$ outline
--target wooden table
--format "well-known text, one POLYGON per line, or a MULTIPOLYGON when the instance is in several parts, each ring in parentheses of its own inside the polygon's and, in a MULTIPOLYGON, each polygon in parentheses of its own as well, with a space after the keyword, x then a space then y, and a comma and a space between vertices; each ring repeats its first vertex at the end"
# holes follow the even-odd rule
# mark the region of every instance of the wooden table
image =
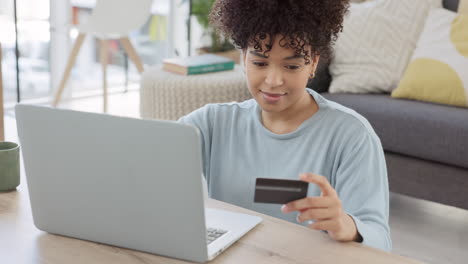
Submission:
MULTIPOLYGON (((331 263, 335 264, 344 263, 392 263, 407 264, 420 262, 364 246, 357 243, 341 243, 333 241, 324 233, 307 229, 301 226, 211 199, 208 204, 212 207, 247 213, 261 216, 264 220, 244 237, 210 263, 282 263, 331 263)), ((187 263, 187 262, 116 247, 49 234, 38 230, 33 223, 26 183, 23 176, 22 182, 17 191, 6 193, 0 193, 0 263, 30 264, 63 264, 124 263, 129 264, 136 263, 140 264, 159 263, 187 263)))

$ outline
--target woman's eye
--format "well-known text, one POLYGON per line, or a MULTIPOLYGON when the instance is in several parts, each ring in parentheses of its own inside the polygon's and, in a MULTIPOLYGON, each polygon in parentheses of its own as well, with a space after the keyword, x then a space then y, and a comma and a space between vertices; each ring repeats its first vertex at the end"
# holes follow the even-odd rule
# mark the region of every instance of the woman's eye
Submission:
POLYGON ((296 70, 300 68, 299 66, 295 65, 289 65, 285 67, 289 70, 296 70))
POLYGON ((262 62, 253 62, 253 64, 259 67, 263 67, 267 65, 266 63, 262 62))

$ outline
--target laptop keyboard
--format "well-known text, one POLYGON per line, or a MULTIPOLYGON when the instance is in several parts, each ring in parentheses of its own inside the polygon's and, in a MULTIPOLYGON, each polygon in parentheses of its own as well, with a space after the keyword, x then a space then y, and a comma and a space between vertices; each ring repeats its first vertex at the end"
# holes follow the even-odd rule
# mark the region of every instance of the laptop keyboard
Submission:
POLYGON ((211 228, 207 228, 206 239, 207 240, 207 244, 209 244, 211 243, 226 233, 228 232, 226 230, 211 228))

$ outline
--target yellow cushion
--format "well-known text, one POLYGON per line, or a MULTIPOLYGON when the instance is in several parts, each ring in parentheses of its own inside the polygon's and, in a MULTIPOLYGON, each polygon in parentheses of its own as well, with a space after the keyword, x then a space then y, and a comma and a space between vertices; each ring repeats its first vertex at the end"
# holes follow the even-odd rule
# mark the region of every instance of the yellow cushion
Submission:
POLYGON ((443 9, 434 9, 430 13, 426 22, 425 27, 418 41, 417 47, 401 81, 398 86, 391 94, 393 98, 404 98, 463 107, 468 107, 468 15, 462 15, 443 9))

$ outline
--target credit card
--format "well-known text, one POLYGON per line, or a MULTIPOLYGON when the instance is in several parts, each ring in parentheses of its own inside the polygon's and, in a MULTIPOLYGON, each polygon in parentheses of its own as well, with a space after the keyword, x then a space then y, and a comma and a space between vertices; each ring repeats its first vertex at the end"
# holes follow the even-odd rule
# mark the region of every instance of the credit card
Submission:
POLYGON ((265 203, 286 204, 292 201, 304 198, 307 196, 308 187, 308 183, 298 180, 273 179, 269 178, 257 178, 256 182, 254 200, 254 202, 259 203, 265 203))

